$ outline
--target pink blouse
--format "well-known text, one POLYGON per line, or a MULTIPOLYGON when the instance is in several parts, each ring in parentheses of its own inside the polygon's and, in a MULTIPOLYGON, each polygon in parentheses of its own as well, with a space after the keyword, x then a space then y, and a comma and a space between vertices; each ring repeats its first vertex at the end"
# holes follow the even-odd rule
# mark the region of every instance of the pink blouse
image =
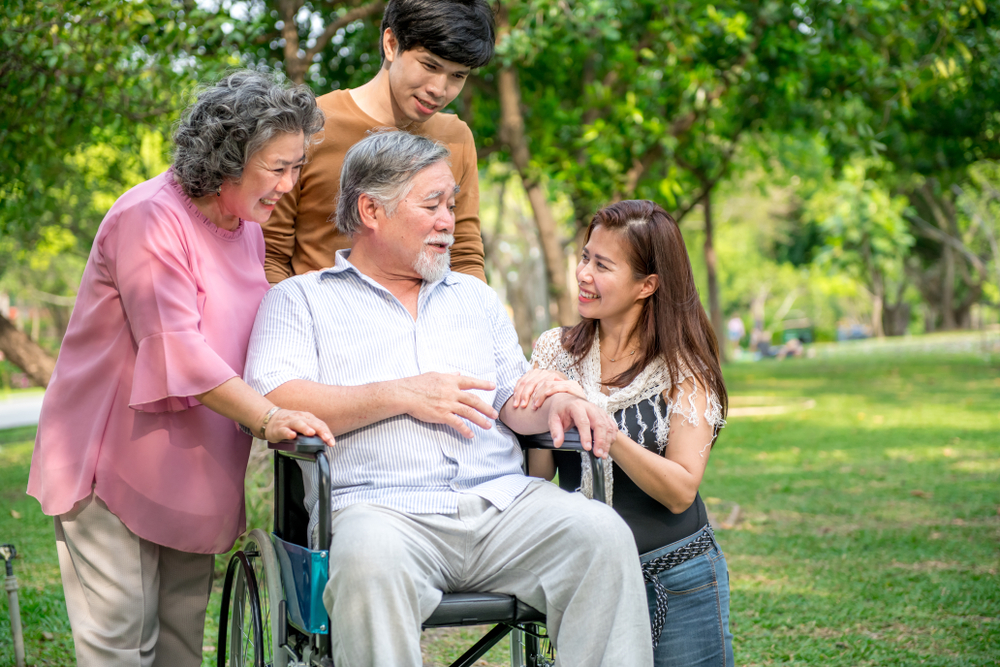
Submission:
POLYGON ((225 553, 245 528, 244 479, 251 441, 232 421, 208 409, 193 398, 242 373, 255 314, 268 286, 263 269, 264 245, 260 225, 245 220, 235 231, 220 230, 199 212, 168 171, 127 191, 111 208, 99 228, 83 277, 76 303, 42 407, 27 491, 39 500, 46 515, 64 514, 93 490, 133 533, 154 543, 193 553, 225 553))

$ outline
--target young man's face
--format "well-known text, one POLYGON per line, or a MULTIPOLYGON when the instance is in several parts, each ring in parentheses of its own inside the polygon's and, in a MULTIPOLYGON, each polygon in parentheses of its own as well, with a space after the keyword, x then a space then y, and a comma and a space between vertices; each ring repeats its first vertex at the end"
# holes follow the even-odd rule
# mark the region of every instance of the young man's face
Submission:
POLYGON ((398 118, 404 117, 414 122, 422 123, 452 102, 461 91, 470 73, 470 68, 437 56, 420 46, 397 53, 397 43, 390 30, 386 30, 384 44, 394 115, 398 118))

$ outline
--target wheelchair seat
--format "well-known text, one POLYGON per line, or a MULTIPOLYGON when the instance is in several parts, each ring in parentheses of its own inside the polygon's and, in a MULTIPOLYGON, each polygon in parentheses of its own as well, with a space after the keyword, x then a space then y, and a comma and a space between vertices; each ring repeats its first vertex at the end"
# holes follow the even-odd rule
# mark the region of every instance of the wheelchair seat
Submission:
MULTIPOLYGON (((425 628, 504 623, 513 624, 532 622, 544 623, 545 615, 510 595, 495 593, 474 592, 444 593, 437 608, 423 624, 425 628)), ((275 472, 274 536, 284 541, 303 547, 308 546, 308 531, 309 513, 304 504, 304 487, 301 470, 294 461, 302 456, 288 455, 278 455, 278 451, 294 452, 300 455, 315 455, 320 449, 313 451, 315 443, 299 442, 293 451, 288 446, 275 445, 275 472)), ((329 525, 329 519, 320 518, 320 522, 329 525)))
MULTIPOLYGON (((332 513, 329 463, 322 440, 300 436, 296 440, 274 445, 274 526, 270 535, 259 529, 251 530, 245 548, 234 555, 227 569, 219 622, 218 666, 244 665, 284 667, 304 665, 331 666, 328 620, 321 598, 329 573, 329 551, 309 549, 309 511, 305 508, 303 476, 297 460, 315 461, 319 469, 318 545, 329 545, 332 513)), ((503 638, 511 633, 511 666, 540 667, 554 664, 545 634, 540 627, 546 615, 508 594, 473 592, 445 593, 436 609, 423 625, 424 629, 472 625, 491 625, 495 626, 450 667, 470 667, 503 638)), ((547 434, 519 437, 522 448, 553 449, 551 437, 547 434)), ((603 461, 590 456, 595 479, 595 498, 603 502, 603 461)), ((571 428, 566 434, 563 448, 582 451, 578 432, 571 428)))

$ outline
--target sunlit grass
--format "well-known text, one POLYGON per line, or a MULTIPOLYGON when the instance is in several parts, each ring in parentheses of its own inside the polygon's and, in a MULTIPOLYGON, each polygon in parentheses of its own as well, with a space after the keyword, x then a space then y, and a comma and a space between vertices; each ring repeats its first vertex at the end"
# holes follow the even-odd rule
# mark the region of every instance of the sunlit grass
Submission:
MULTIPOLYGON (((733 592, 732 617, 737 665, 800 664, 842 667, 862 665, 986 666, 1000 664, 1000 365, 976 354, 884 356, 868 355, 731 365, 725 369, 735 406, 793 406, 786 414, 731 418, 711 456, 702 492, 718 523, 738 504, 741 516, 735 527, 717 531, 731 568, 733 592)), ((30 432, 20 430, 0 445, 0 541, 15 543, 23 556, 16 564, 31 664, 72 665, 72 649, 59 582, 50 518, 42 516, 35 501, 23 495, 31 453, 30 432)), ((444 665, 477 639, 477 630, 465 629, 428 633, 424 643, 427 665, 444 665)), ((251 526, 269 526, 270 466, 265 458, 253 466, 248 497, 251 526)), ((213 665, 218 597, 209 608, 204 665, 213 665)), ((13 664, 4 599, 0 621, 0 665, 13 664)), ((507 663, 507 648, 501 644, 481 664, 497 666, 507 663)))

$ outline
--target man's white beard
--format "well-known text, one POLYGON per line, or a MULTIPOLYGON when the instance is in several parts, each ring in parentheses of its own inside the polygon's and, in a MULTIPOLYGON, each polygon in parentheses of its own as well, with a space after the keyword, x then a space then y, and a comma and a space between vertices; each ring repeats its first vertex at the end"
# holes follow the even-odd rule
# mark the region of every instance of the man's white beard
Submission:
POLYGON ((444 234, 428 239, 428 243, 439 243, 443 242, 449 244, 449 250, 442 254, 435 252, 430 252, 425 248, 421 250, 414 262, 413 268, 426 282, 431 283, 441 280, 450 271, 450 246, 454 241, 453 235, 444 234))

